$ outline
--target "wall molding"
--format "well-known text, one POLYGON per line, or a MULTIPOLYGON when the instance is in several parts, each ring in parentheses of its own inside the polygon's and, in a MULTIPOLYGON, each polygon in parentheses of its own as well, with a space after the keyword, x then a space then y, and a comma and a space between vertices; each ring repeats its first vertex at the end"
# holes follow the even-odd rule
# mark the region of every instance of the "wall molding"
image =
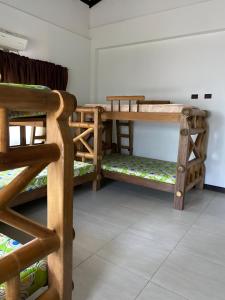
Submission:
POLYGON ((127 21, 136 19, 148 16, 152 16, 155 15, 172 11, 177 10, 181 8, 184 8, 197 5, 203 3, 212 1, 214 0, 200 0, 194 3, 186 4, 179 6, 174 7, 172 8, 164 9, 156 11, 150 13, 142 14, 137 16, 129 17, 117 21, 106 23, 104 23, 100 25, 92 26, 89 27, 90 31, 92 29, 96 29, 102 27, 110 25, 113 25, 118 23, 122 23, 127 21))
POLYGON ((59 25, 55 23, 40 17, 34 14, 28 12, 22 9, 21 9, 9 4, 4 3, 6 2, 0 1, 0 4, 13 9, 29 16, 37 19, 41 21, 56 27, 62 30, 64 30, 82 38, 89 40, 91 40, 91 39, 89 35, 90 34, 86 35, 82 34, 78 32, 72 30, 64 26, 59 25))
POLYGON ((225 188, 212 185, 205 184, 204 187, 204 189, 216 192, 225 194, 225 188))

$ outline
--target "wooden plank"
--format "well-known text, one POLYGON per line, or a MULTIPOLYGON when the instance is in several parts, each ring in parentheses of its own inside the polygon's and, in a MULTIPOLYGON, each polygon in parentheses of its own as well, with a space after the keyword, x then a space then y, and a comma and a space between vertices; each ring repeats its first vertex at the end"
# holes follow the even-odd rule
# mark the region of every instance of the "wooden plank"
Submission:
POLYGON ((152 112, 154 113, 146 112, 103 112, 102 115, 102 119, 103 121, 108 120, 122 120, 127 121, 125 120, 136 121, 149 121, 156 122, 175 123, 179 123, 181 118, 181 114, 179 113, 162 113, 152 112))
POLYGON ((175 186, 176 185, 165 183, 163 183, 147 179, 141 178, 136 176, 132 176, 115 172, 111 172, 103 170, 102 172, 103 176, 103 177, 112 179, 137 185, 155 189, 168 192, 174 192, 175 186))
POLYGON ((136 95, 138 96, 107 96, 106 99, 108 101, 141 101, 145 100, 145 96, 141 95, 136 95))

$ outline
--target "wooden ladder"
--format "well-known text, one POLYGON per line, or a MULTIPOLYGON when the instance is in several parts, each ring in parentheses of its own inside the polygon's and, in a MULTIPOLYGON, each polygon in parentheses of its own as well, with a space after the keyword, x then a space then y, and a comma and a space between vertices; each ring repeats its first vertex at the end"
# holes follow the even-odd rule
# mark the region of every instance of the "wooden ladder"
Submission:
POLYGON ((129 153, 129 155, 133 155, 133 122, 131 121, 121 121, 117 120, 116 122, 117 134, 117 152, 121 154, 122 150, 127 150, 129 153), (122 130, 122 128, 127 128, 127 130, 125 134, 122 130), (128 144, 127 142, 124 146, 123 141, 124 140, 128 140, 128 144))

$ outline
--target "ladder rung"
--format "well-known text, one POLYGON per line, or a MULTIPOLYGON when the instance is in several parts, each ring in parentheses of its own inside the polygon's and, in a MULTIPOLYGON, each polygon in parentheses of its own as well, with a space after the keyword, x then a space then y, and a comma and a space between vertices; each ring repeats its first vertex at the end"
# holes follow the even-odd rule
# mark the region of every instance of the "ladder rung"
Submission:
POLYGON ((117 124, 120 126, 129 126, 129 123, 121 122, 117 124))
POLYGON ((46 135, 41 135, 39 136, 35 136, 34 138, 35 140, 42 139, 46 139, 46 135))
POLYGON ((121 149, 125 149, 129 150, 131 148, 128 146, 122 146, 121 144, 121 149))
POLYGON ((120 137, 125 138, 129 138, 130 137, 129 134, 120 134, 120 137))

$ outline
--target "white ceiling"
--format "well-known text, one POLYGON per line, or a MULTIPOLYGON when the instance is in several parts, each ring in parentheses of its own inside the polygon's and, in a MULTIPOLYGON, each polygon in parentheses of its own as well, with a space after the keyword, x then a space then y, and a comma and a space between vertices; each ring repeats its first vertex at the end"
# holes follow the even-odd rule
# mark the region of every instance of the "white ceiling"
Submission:
POLYGON ((213 0, 103 0, 99 3, 90 10, 90 26, 91 28, 103 25, 117 22, 132 18, 133 18, 149 14, 159 13, 160 12, 185 6, 199 3, 204 2, 211 1, 213 0))

